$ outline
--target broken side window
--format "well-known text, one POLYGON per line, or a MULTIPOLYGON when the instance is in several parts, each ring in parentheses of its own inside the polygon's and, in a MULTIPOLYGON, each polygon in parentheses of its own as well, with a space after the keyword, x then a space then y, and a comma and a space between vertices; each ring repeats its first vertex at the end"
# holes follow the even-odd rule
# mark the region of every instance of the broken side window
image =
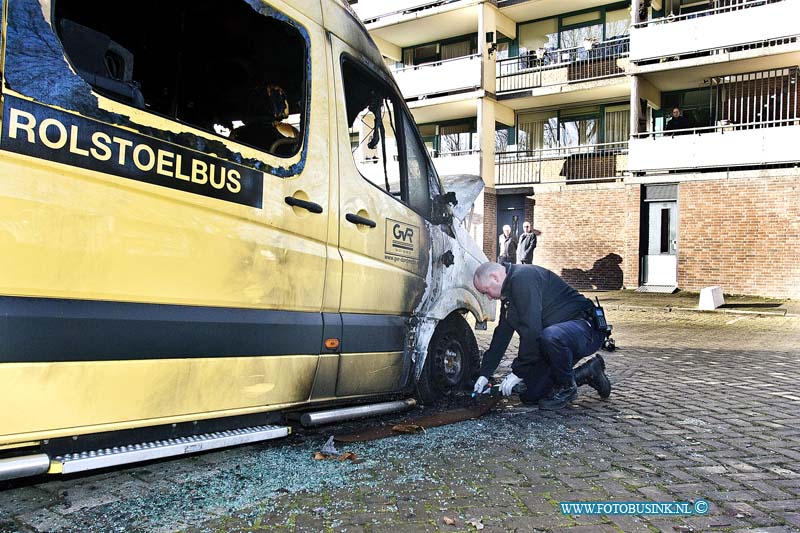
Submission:
POLYGON ((394 94, 387 86, 348 60, 342 64, 349 130, 351 138, 352 152, 357 168, 363 177, 381 189, 401 200, 406 196, 401 187, 401 171, 398 140, 398 115, 399 107, 394 94))
POLYGON ((300 149, 307 118, 308 37, 304 29, 286 16, 258 3, 241 0, 219 2, 208 0, 145 0, 114 2, 103 0, 56 0, 53 7, 54 25, 73 69, 99 94, 265 151, 281 157, 293 156, 300 149))

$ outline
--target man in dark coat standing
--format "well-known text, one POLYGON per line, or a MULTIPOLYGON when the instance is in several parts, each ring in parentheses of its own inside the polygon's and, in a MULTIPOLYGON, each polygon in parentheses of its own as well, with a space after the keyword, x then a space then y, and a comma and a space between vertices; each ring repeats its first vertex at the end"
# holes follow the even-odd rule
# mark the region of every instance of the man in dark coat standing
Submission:
POLYGON ((527 387, 520 395, 520 400, 527 404, 538 403, 540 409, 559 409, 565 407, 576 397, 578 384, 587 384, 596 389, 603 399, 611 394, 611 385, 605 373, 605 363, 599 354, 573 369, 579 360, 596 352, 602 346, 607 334, 592 323, 595 305, 551 271, 535 265, 518 265, 487 262, 477 267, 473 281, 475 288, 483 294, 502 301, 501 314, 488 349, 484 354, 474 392, 478 394, 485 392, 487 384, 500 362, 515 331, 520 335, 519 351, 511 366, 512 371, 499 386, 503 396, 510 396, 514 387, 523 381, 527 387))
POLYGON ((520 235, 517 247, 517 263, 524 264, 532 264, 533 254, 537 244, 537 238, 538 230, 534 230, 529 222, 523 222, 523 233, 520 235))
POLYGON ((511 225, 503 225, 503 232, 498 239, 498 263, 516 263, 516 247, 517 239, 511 232, 511 225))

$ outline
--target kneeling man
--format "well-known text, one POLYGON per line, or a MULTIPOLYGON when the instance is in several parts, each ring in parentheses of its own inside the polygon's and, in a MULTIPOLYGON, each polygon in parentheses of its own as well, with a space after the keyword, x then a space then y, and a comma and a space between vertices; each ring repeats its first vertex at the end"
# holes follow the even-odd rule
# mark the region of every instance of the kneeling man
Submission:
POLYGON ((482 393, 500 362, 515 331, 519 334, 520 340, 518 355, 512 363, 512 372, 505 378, 500 387, 502 393, 509 397, 514 386, 524 381, 527 389, 519 395, 522 402, 528 404, 538 403, 541 409, 560 409, 569 404, 577 395, 577 385, 587 384, 596 389, 602 398, 607 398, 611 391, 611 385, 605 373, 605 364, 599 353, 577 368, 572 368, 579 360, 596 352, 603 344, 607 334, 593 325, 595 304, 574 289, 553 272, 536 265, 500 264, 488 261, 477 268, 473 281, 477 290, 493 299, 501 299, 501 315, 488 349, 485 353, 474 389, 476 393, 482 393))

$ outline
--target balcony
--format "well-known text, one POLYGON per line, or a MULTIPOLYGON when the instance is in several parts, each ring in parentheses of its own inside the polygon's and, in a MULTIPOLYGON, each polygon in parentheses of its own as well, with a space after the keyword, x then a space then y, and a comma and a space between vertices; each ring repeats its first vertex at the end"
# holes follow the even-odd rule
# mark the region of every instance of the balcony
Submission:
POLYGON ((520 151, 507 151, 496 154, 495 163, 495 176, 497 185, 527 184, 536 183, 571 183, 614 180, 622 178, 628 169, 628 141, 610 143, 520 151))
POLYGON ((717 169, 786 164, 800 162, 800 153, 797 149, 800 144, 800 68, 794 66, 777 69, 712 77, 709 81, 709 106, 702 122, 683 129, 638 134, 631 140, 629 171, 640 173, 700 169, 717 169))
POLYGON ((414 0, 362 0, 351 6, 360 19, 370 28, 374 25, 382 26, 386 23, 395 23, 420 17, 456 9, 461 6, 449 5, 458 3, 465 4, 464 0, 436 0, 432 1, 414 0))
POLYGON ((723 169, 735 167, 746 167, 794 163, 800 162, 800 153, 797 148, 800 144, 800 119, 795 118, 763 122, 739 124, 722 123, 716 126, 636 135, 630 142, 629 171, 643 173, 666 171, 704 169, 723 169))
POLYGON ((394 77, 405 99, 409 99, 436 94, 447 94, 480 88, 482 68, 480 54, 473 55, 407 67, 394 71, 394 77))
POLYGON ((442 176, 461 174, 465 174, 480 175, 480 150, 462 150, 464 151, 453 152, 437 153, 433 154, 433 162, 438 174, 442 176))
POLYGON ((537 88, 625 75, 630 46, 628 37, 624 36, 597 43, 590 41, 579 47, 551 50, 539 49, 535 51, 529 51, 527 55, 497 60, 497 91, 499 95, 537 88))
MULTIPOLYGON (((795 42, 798 34, 797 15, 797 3, 793 0, 716 0, 708 5, 726 4, 721 6, 687 14, 682 14, 641 22, 630 30, 631 47, 630 60, 635 63, 663 62, 666 58, 671 61, 683 58, 718 54, 720 61, 728 61, 730 53, 758 48, 768 48, 795 42)), ((662 68, 670 68, 668 64, 662 68)))

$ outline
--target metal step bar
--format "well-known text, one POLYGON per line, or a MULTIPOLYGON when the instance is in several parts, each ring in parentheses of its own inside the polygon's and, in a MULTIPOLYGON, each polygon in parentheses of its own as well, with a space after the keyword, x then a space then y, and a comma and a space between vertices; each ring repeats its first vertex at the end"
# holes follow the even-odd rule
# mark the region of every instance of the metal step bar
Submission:
POLYGON ((394 401, 359 406, 304 413, 301 417, 301 424, 306 427, 332 423, 340 421, 368 417, 397 412, 409 409, 416 406, 416 400, 412 398, 404 400, 394 401))
POLYGON ((152 441, 126 446, 122 446, 57 456, 50 464, 50 473, 59 473, 68 474, 138 462, 164 458, 273 439, 288 436, 291 431, 291 427, 265 425, 178 438, 152 441))
POLYGON ((0 481, 3 481, 17 478, 40 475, 46 473, 50 467, 50 458, 44 453, 30 455, 0 459, 0 481))

